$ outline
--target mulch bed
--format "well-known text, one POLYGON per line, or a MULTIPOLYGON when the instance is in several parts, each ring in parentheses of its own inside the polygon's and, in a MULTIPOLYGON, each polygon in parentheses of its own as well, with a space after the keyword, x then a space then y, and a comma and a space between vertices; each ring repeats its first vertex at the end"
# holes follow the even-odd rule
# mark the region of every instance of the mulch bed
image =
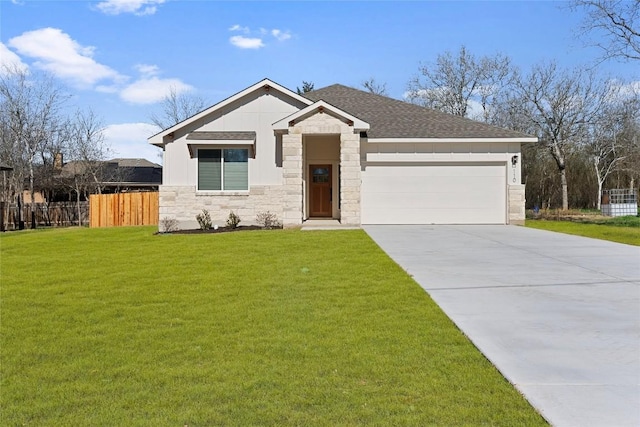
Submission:
MULTIPOLYGON (((173 231, 160 234, 211 234, 215 233, 236 232, 242 231, 261 230, 266 229, 260 226, 254 225, 249 226, 239 226, 235 228, 227 227, 218 227, 218 229, 213 228, 206 230, 199 229, 181 230, 173 231)), ((283 227, 275 227, 271 229, 281 228, 283 227)))

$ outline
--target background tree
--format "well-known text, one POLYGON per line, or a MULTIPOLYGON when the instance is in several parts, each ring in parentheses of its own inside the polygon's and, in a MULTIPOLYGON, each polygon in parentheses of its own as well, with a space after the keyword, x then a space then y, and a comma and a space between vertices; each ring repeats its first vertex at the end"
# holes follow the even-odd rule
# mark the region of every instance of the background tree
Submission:
POLYGON ((588 134, 589 127, 597 121, 600 113, 604 109, 609 91, 608 87, 595 78, 594 73, 578 69, 574 70, 560 70, 554 62, 534 66, 530 73, 515 78, 514 97, 520 101, 518 105, 511 105, 523 119, 530 122, 541 143, 550 153, 556 164, 560 178, 562 193, 562 209, 567 211, 569 202, 567 175, 566 170, 569 156, 577 149, 588 134))
POLYGON ((491 107, 500 92, 508 87, 512 70, 510 59, 502 55, 475 57, 463 45, 457 54, 449 52, 438 55, 435 64, 426 65, 421 67, 418 75, 409 82, 407 98, 414 103, 455 115, 466 117, 470 117, 472 112, 472 104, 478 107, 479 112, 473 117, 485 121, 489 121, 491 107))
POLYGON ((388 96, 387 90, 386 83, 379 83, 372 77, 362 82, 362 86, 368 91, 373 94, 384 96, 388 96))
POLYGON ((19 198, 24 184, 24 178, 28 176, 30 199, 31 227, 35 229, 35 191, 36 185, 35 178, 40 154, 45 153, 50 142, 56 139, 55 134, 60 131, 61 115, 62 107, 69 97, 60 87, 56 85, 51 77, 45 74, 29 73, 25 70, 16 68, 5 70, 0 76, 0 95, 2 106, 2 153, 10 159, 15 172, 13 186, 19 198))
MULTIPOLYGON (((27 170, 26 159, 23 148, 13 133, 13 129, 11 119, 11 106, 4 96, 0 96, 0 163, 12 168, 11 172, 3 172, 3 177, 2 200, 6 202, 12 200, 19 200, 21 190, 23 189, 27 170)), ((21 216, 18 220, 22 220, 21 216)))
POLYGON ((581 31, 582 35, 588 38, 591 44, 601 48, 603 52, 602 60, 614 58, 626 60, 640 60, 640 0, 574 0, 571 6, 572 10, 584 10, 587 15, 582 24, 581 31))
POLYGON ((85 112, 78 110, 73 118, 66 123, 66 147, 67 157, 71 160, 65 169, 65 173, 61 177, 74 192, 76 196, 76 200, 78 220, 78 225, 82 225, 81 204, 81 199, 92 193, 101 193, 105 177, 106 160, 109 152, 104 140, 104 128, 101 122, 92 110, 85 112))
MULTIPOLYGON (((632 161, 636 157, 638 130, 640 118, 640 100, 637 93, 626 93, 620 90, 620 86, 612 86, 610 89, 609 100, 593 127, 586 145, 585 150, 592 163, 597 183, 597 196, 596 205, 600 210, 603 185, 609 176, 624 167, 624 161, 628 158, 632 161)), ((637 163, 635 167, 640 167, 637 163)))
POLYGON ((303 81, 302 84, 302 88, 298 87, 296 89, 298 95, 303 95, 314 90, 314 83, 312 82, 303 81))
POLYGON ((169 93, 162 101, 160 107, 160 111, 151 114, 150 119, 155 125, 164 130, 192 116, 205 109, 207 105, 204 99, 198 96, 185 93, 178 93, 176 89, 172 87, 169 93))
POLYGON ((50 211, 51 204, 65 189, 58 179, 62 169, 63 164, 66 140, 65 123, 60 124, 61 128, 51 133, 50 139, 42 151, 39 152, 38 166, 36 169, 35 181, 37 184, 37 190, 42 194, 43 198, 42 202, 45 206, 42 212, 45 221, 47 225, 51 225, 50 211))

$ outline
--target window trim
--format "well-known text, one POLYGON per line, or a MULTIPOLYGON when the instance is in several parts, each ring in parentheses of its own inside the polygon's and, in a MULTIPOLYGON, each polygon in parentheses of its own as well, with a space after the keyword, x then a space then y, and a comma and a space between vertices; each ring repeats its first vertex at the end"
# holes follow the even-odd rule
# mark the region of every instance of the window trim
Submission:
POLYGON ((241 145, 231 146, 229 145, 219 146, 211 145, 213 146, 201 147, 196 148, 196 193, 202 195, 245 195, 249 193, 250 187, 249 177, 250 175, 250 162, 249 162, 251 151, 246 145, 241 145), (228 190, 224 189, 224 178, 225 168, 224 151, 229 149, 240 150, 245 150, 247 157, 247 189, 238 189, 228 190), (220 157, 220 182, 221 188, 220 190, 200 189, 199 184, 200 158, 200 151, 207 151, 210 150, 221 150, 220 157))

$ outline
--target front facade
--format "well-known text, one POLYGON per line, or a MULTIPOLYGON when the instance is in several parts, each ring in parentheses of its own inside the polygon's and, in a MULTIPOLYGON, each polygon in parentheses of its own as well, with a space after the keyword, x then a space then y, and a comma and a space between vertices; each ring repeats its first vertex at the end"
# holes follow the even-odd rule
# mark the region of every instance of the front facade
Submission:
POLYGON ((302 96, 266 79, 150 138, 150 143, 163 148, 163 184, 160 188, 160 218, 177 219, 180 229, 197 228, 196 216, 206 208, 215 223, 223 225, 232 210, 245 224, 255 223, 257 214, 268 212, 275 214, 285 227, 294 227, 315 219, 334 219, 345 225, 378 224, 511 224, 524 221, 524 187, 520 181, 520 143, 535 142, 535 138, 339 85, 334 85, 302 96))

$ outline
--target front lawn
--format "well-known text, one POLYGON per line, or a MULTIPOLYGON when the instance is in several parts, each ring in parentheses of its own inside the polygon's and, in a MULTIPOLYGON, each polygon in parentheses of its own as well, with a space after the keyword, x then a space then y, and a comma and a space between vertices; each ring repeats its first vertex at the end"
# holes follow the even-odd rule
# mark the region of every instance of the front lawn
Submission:
POLYGON ((546 425, 543 419, 452 324, 425 292, 361 231, 258 231, 210 235, 154 235, 151 227, 107 229, 66 229, 5 233, 0 239, 2 281, 0 291, 1 425, 209 426, 292 425, 316 426, 399 425, 475 426, 484 425, 546 425))
POLYGON ((539 220, 526 220, 526 226, 528 227, 594 238, 633 245, 640 246, 640 218, 634 217, 621 217, 608 220, 608 222, 592 223, 565 221, 539 220))

